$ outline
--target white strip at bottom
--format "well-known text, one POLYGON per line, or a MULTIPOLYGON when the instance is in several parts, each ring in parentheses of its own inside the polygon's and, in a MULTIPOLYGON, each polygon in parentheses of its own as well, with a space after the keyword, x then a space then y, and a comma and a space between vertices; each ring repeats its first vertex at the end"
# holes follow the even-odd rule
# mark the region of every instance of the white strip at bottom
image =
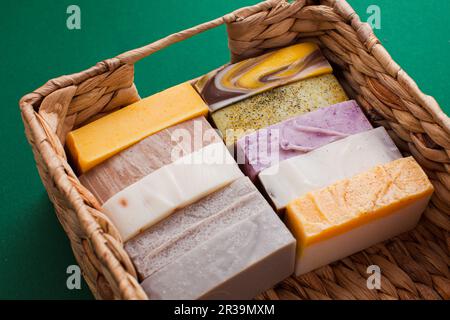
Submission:
POLYGON ((347 232, 319 242, 306 247, 301 253, 297 253, 296 270, 295 272, 297 276, 304 274, 353 254, 412 229, 416 226, 420 219, 422 213, 425 209, 429 201, 430 197, 426 197, 418 200, 411 204, 394 212, 387 216, 375 220, 355 228, 347 232))

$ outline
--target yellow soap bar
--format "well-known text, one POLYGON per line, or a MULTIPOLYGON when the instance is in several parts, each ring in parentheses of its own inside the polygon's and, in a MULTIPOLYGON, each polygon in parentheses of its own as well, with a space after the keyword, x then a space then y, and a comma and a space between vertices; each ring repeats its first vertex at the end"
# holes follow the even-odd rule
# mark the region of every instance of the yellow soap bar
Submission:
POLYGON ((386 164, 377 166, 368 171, 348 179, 342 180, 325 188, 311 192, 291 202, 287 207, 286 222, 297 241, 297 259, 296 274, 299 275, 329 263, 340 259, 382 241, 413 228, 417 223, 433 192, 433 187, 423 170, 413 158, 409 157, 396 160, 386 164))
POLYGON ((80 173, 85 172, 123 150, 147 137, 164 129, 195 117, 208 115, 208 107, 192 86, 188 83, 183 83, 137 102, 125 108, 106 116, 83 127, 69 133, 67 137, 67 146, 72 158, 80 173))
POLYGON ((250 133, 283 121, 320 108, 343 102, 348 100, 347 95, 333 74, 327 74, 316 77, 310 78, 270 90, 238 102, 227 107, 214 112, 211 117, 215 124, 222 134, 226 145, 232 145, 240 138, 250 133))

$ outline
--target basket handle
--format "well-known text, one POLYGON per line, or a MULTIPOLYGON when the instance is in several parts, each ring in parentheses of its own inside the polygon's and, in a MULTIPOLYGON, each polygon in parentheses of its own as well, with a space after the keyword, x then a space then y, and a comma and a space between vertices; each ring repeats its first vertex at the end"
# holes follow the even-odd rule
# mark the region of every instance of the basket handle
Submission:
POLYGON ((57 90, 74 84, 78 84, 102 73, 115 70, 123 64, 133 65, 140 60, 152 54, 173 44, 184 40, 203 32, 221 25, 225 23, 230 24, 234 22, 238 22, 253 14, 270 9, 281 3, 287 3, 286 0, 267 0, 256 5, 242 8, 235 11, 224 16, 180 32, 173 34, 143 47, 126 52, 110 59, 104 60, 87 70, 74 74, 60 77, 50 80, 39 88, 21 98, 19 104, 22 109, 27 105, 32 105, 37 108, 45 96, 57 90))
POLYGON ((210 21, 185 30, 168 36, 145 46, 123 53, 115 58, 118 59, 123 63, 128 64, 134 64, 140 60, 152 54, 173 44, 177 43, 224 24, 225 23, 229 24, 245 18, 255 13, 269 9, 281 2, 286 2, 286 0, 267 0, 265 1, 253 6, 245 7, 216 19, 210 21))

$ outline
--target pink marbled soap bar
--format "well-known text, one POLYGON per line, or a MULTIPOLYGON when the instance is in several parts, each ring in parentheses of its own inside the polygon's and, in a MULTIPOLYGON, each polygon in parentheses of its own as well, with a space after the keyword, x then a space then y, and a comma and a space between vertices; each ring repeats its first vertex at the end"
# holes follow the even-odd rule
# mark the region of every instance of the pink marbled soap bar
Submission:
POLYGON ((260 130, 254 133, 248 135, 238 140, 236 152, 237 160, 244 172, 250 179, 255 180, 260 171, 287 159, 310 151, 353 134, 369 130, 373 128, 355 101, 352 100, 317 110, 285 121, 260 130))

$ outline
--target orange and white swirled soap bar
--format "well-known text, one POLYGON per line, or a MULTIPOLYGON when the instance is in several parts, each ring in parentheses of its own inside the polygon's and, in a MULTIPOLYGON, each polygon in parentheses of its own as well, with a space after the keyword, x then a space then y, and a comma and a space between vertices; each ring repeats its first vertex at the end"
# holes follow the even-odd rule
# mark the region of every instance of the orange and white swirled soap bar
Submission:
POLYGON ((433 192, 433 187, 420 165, 410 156, 386 164, 377 166, 365 172, 348 179, 342 180, 322 189, 311 192, 291 202, 287 207, 286 222, 297 241, 296 275, 300 275, 343 258, 385 240, 414 228, 418 222, 433 192))
POLYGON ((68 134, 67 141, 67 146, 75 164, 80 172, 83 173, 123 150, 147 137, 164 129, 182 122, 208 113, 208 108, 196 91, 189 83, 183 83, 137 102, 125 108, 106 116, 68 134))

